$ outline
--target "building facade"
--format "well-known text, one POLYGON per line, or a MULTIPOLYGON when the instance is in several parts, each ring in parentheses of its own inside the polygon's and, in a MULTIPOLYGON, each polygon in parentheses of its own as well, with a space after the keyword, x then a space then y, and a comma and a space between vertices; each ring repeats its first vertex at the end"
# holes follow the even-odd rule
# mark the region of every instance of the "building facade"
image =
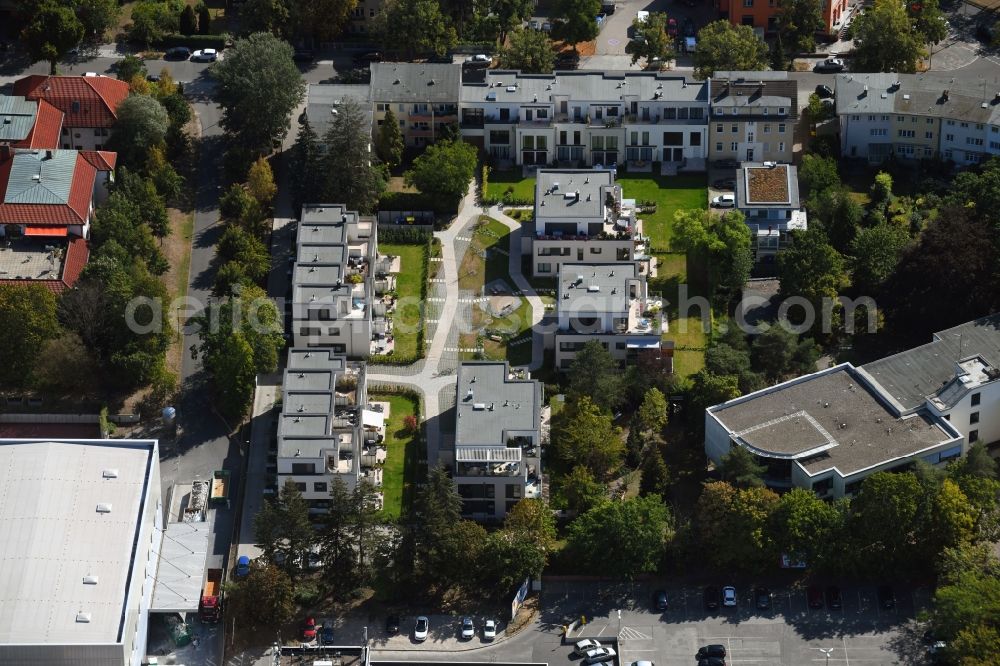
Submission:
POLYGON ((766 163, 743 163, 736 173, 736 207, 744 216, 751 233, 752 248, 755 260, 774 255, 790 243, 790 231, 807 229, 807 216, 800 204, 796 166, 770 162, 766 163))
POLYGON ((555 349, 555 366, 560 370, 568 370, 578 351, 591 341, 599 341, 615 360, 623 364, 634 363, 644 354, 659 354, 662 350, 663 319, 661 302, 648 297, 646 278, 638 274, 634 263, 567 263, 562 265, 558 276, 557 327, 551 341, 555 349))
POLYGON ((10 666, 45 664, 51 666, 139 666, 144 663, 149 614, 163 526, 158 446, 156 440, 60 440, 0 439, 0 483, 8 500, 0 503, 0 585, 6 599, 0 606, 0 663, 10 666))
POLYGON ((460 96, 462 69, 458 64, 375 62, 370 64, 371 74, 371 100, 374 112, 375 131, 383 123, 387 111, 391 108, 397 119, 406 146, 417 147, 428 145, 443 135, 446 126, 458 123, 458 103, 460 96))
POLYGON ((390 277, 378 275, 385 265, 377 259, 377 225, 374 218, 359 215, 336 204, 305 204, 302 209, 297 235, 296 257, 292 272, 292 333, 295 347, 330 347, 334 353, 361 360, 388 344, 390 336, 387 307, 380 294, 390 288, 390 277))
POLYGON ((789 164, 792 160, 795 128, 798 117, 798 98, 796 81, 788 78, 788 72, 719 72, 708 81, 711 110, 708 127, 711 160, 734 160, 738 162, 758 162, 771 161, 789 164))
POLYGON ((703 170, 708 156, 705 124, 708 113, 706 84, 653 72, 610 73, 581 71, 558 72, 547 75, 489 69, 483 82, 463 82, 461 93, 461 131, 464 139, 478 146, 495 159, 521 165, 574 167, 627 163, 634 168, 647 168, 654 162, 666 163, 668 170, 703 170))
POLYGON ((453 478, 463 502, 462 515, 481 521, 500 521, 517 502, 525 498, 540 498, 542 489, 540 412, 543 403, 541 382, 529 379, 520 379, 513 375, 507 362, 464 362, 459 367, 457 373, 455 456, 453 478))
MULTIPOLYGON (((780 0, 716 0, 715 5, 720 17, 728 20, 733 25, 742 25, 752 27, 761 37, 777 32, 781 6, 780 0)), ((821 7, 825 34, 832 36, 838 35, 846 26, 846 20, 849 15, 849 0, 822 0, 821 7)))
POLYGON ((349 22, 346 28, 349 33, 362 35, 370 33, 371 23, 381 10, 384 0, 359 0, 357 4, 352 11, 349 22))
POLYGON ((1000 94, 993 82, 970 80, 930 74, 852 74, 838 74, 836 108, 839 123, 842 155, 879 163, 891 157, 903 160, 938 158, 963 166, 976 164, 1000 154, 1000 94))

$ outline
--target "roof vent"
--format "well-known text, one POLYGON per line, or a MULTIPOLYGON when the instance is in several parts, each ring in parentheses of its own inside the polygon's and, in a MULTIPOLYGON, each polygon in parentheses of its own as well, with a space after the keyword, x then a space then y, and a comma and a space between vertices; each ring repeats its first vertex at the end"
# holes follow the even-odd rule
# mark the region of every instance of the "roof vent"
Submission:
POLYGON ((491 402, 489 406, 489 411, 494 411, 495 407, 495 403, 491 402))
POLYGON ((11 116, 5 116, 3 122, 5 124, 10 124, 12 123, 12 119, 11 116))
POLYGON ((91 613, 87 613, 80 611, 82 612, 78 612, 75 619, 77 623, 89 623, 91 620, 91 613))
POLYGON ((600 291, 600 286, 598 285, 589 285, 587 289, 588 293, 595 293, 600 291))
POLYGON ((538 101, 538 97, 537 94, 534 94, 533 97, 533 101, 536 102, 538 101))
POLYGON ((83 584, 88 585, 98 585, 98 576, 94 575, 88 575, 83 577, 83 584))
POLYGON ((32 176, 32 180, 35 182, 40 182, 41 180, 41 175, 39 174, 33 174, 32 176))
POLYGON ((981 104, 981 108, 985 109, 989 106, 987 102, 982 102, 981 104))
POLYGON ((910 95, 908 94, 904 94, 903 97, 904 100, 910 100, 910 95))
POLYGON ((471 400, 473 397, 474 393, 472 388, 469 388, 467 392, 467 400, 471 400))
POLYGON ((942 94, 942 100, 946 103, 949 99, 949 92, 948 90, 944 90, 942 94))
POLYGON ((511 85, 506 87, 506 91, 510 93, 514 93, 517 89, 516 85, 511 85))
POLYGON ((487 93, 486 98, 487 101, 496 101, 497 98, 496 93, 491 91, 487 93))
POLYGON ((111 503, 98 503, 96 509, 97 513, 110 513, 112 509, 111 503))
POLYGON ((888 96, 886 92, 884 92, 879 96, 883 99, 887 99, 887 95, 888 96))
POLYGON ((102 474, 103 478, 108 479, 118 478, 119 473, 118 469, 111 468, 103 470, 102 474))
POLYGON ((486 407, 485 403, 474 403, 473 408, 476 411, 481 411, 486 409, 486 407))
POLYGON ((394 80, 394 84, 400 84, 400 78, 399 80, 398 78, 394 80))

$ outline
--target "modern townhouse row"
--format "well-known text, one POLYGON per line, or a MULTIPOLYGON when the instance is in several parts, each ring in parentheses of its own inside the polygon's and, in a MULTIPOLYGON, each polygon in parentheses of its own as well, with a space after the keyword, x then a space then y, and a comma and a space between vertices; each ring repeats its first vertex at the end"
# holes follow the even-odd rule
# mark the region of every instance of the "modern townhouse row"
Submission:
POLYGON ((734 446, 743 446, 766 467, 766 483, 775 488, 801 487, 815 491, 820 497, 841 497, 855 493, 864 479, 877 471, 907 470, 919 460, 937 466, 966 454, 969 445, 982 441, 992 448, 1000 441, 1000 313, 936 333, 930 343, 857 367, 847 363, 797 378, 706 409, 705 452, 717 464, 734 446))

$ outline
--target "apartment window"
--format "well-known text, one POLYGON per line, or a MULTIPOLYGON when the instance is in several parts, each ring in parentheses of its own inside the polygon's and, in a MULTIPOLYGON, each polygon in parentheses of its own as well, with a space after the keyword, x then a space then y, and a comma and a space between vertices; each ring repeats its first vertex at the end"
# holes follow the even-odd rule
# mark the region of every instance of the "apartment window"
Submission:
POLYGON ((763 133, 768 135, 771 131, 771 125, 769 124, 764 124, 763 129, 763 133))
POLYGON ((313 492, 328 492, 328 486, 327 482, 313 482, 313 492))
POLYGON ((64 127, 62 129, 62 134, 63 136, 67 136, 69 135, 69 131, 68 128, 64 127))
POLYGON ((979 423, 979 412, 972 412, 970 415, 970 420, 969 418, 970 425, 976 424, 979 423))
POLYGON ((765 155, 767 154, 770 148, 770 144, 766 142, 763 145, 763 150, 765 155))
POLYGON ((859 120, 859 116, 855 115, 851 117, 852 121, 857 121, 859 120))
POLYGON ((601 247, 597 247, 591 246, 590 249, 590 254, 601 254, 602 250, 602 248, 601 247))
POLYGON ((870 136, 887 136, 887 128, 875 128, 870 130, 870 136))
POLYGON ((95 128, 94 131, 94 136, 101 136, 101 129, 99 128, 95 128))
POLYGON ((944 153, 944 158, 947 160, 952 160, 953 158, 953 154, 951 150, 946 150, 944 153))
POLYGON ((881 117, 881 121, 884 122, 888 122, 889 118, 889 116, 887 115, 882 115, 881 117))
POLYGON ((897 116, 897 122, 903 122, 905 121, 905 117, 903 116, 897 116))
POLYGON ((738 129, 739 131, 738 125, 735 125, 735 124, 731 126, 731 133, 738 133, 738 129))
POLYGON ((1000 133, 1000 128, 999 128, 996 126, 991 126, 991 133, 1000 133))
POLYGON ((540 263, 537 267, 539 273, 552 273, 552 267, 551 263, 540 263))
POLYGON ((784 152, 785 150, 785 143, 783 142, 779 142, 778 147, 778 151, 780 152, 784 152))
POLYGON ((699 107, 692 107, 688 109, 689 119, 694 120, 701 120, 703 117, 703 109, 699 107))
POLYGON ((953 141, 954 141, 954 134, 946 134, 945 139, 950 142, 953 141))
POLYGON ((507 499, 520 499, 522 495, 522 486, 519 484, 512 484, 505 486, 505 495, 507 499))
POLYGON ((969 127, 969 123, 965 122, 962 122, 960 126, 960 127, 964 128, 968 128, 969 127))
POLYGON ((724 112, 722 108, 720 107, 716 107, 715 110, 715 114, 718 115, 723 115, 724 112))
POLYGON ((638 133, 637 131, 634 131, 630 132, 630 145, 634 145, 632 146, 638 145, 638 133))
POLYGON ((898 130, 898 137, 903 138, 913 138, 915 134, 913 130, 898 130))
POLYGON ((931 125, 932 125, 934 121, 933 118, 927 118, 926 120, 926 124, 931 125))
POLYGON ((875 118, 875 116, 873 115, 869 115, 868 117, 868 121, 870 122, 874 122, 875 118))
POLYGON ((721 133, 724 131, 723 126, 722 124, 718 124, 717 123, 716 128, 717 133, 721 133))
POLYGON ((736 142, 732 142, 731 145, 731 150, 735 152, 736 151, 738 151, 738 143, 736 142))
POLYGON ((980 163, 980 155, 977 153, 966 153, 966 161, 970 163, 980 163))
POLYGON ((737 108, 734 107, 732 110, 732 115, 734 116, 738 115, 739 112, 737 108))
POLYGON ((715 145, 715 149, 718 153, 719 152, 723 151, 723 143, 718 141, 715 145))
MULTIPOLYGON (((665 120, 676 119, 676 108, 673 107, 663 108, 663 116, 665 120)), ((722 111, 717 109, 717 116, 719 111, 722 111)))
POLYGON ((753 0, 743 0, 743 6, 746 8, 752 8, 753 6, 753 0))
POLYGON ((540 109, 535 109, 535 114, 537 119, 548 119, 548 109, 542 108, 538 108, 540 109))
POLYGON ((785 133, 786 129, 786 125, 784 124, 779 124, 778 127, 778 133, 785 133))
POLYGON ((779 107, 778 109, 778 113, 779 115, 783 115, 787 112, 786 111, 784 107, 779 107))
POLYGON ((406 111, 406 106, 403 104, 399 104, 398 107, 398 112, 401 113, 405 113, 406 111))
MULTIPOLYGON (((663 132, 663 146, 674 146, 678 147, 683 146, 683 132, 663 132)), ((700 134, 696 133, 692 133, 693 136, 696 135, 700 138, 700 134)))
POLYGON ((954 120, 948 120, 947 123, 948 126, 954 126, 955 122, 954 120))
POLYGON ((925 147, 924 150, 924 156, 929 158, 933 155, 933 151, 930 147, 925 147))
POLYGON ((302 493, 306 492, 306 487, 307 489, 306 483, 302 482, 296 482, 295 485, 297 490, 302 493))
POLYGON ((912 124, 916 124, 917 122, 917 117, 913 116, 912 118, 911 116, 911 122, 912 124))
POLYGON ((385 112, 389 109, 389 104, 385 103, 379 103, 376 105, 377 111, 381 112, 385 112))
POLYGON ((297 475, 306 474, 311 474, 315 473, 315 463, 292 463, 292 473, 297 475))
POLYGON ((690 138, 689 142, 692 147, 697 146, 701 146, 701 136, 700 132, 690 132, 690 138))
POLYGON ((979 146, 983 145, 983 139, 974 137, 966 137, 966 145, 972 145, 979 146))
POLYGON ((1000 150, 1000 142, 994 141, 990 141, 989 143, 989 147, 993 150, 1000 150))
POLYGON ((72 146, 68 143, 63 143, 62 146, 63 149, 70 149, 71 147, 72 146))
POLYGON ((971 395, 971 406, 975 407, 980 405, 981 401, 981 393, 975 393, 971 395))
POLYGON ((372 8, 370 8, 369 11, 369 18, 374 18, 376 15, 376 9, 372 8))
POLYGON ((763 108, 763 115, 766 116, 769 114, 769 109, 767 108, 763 108))
POLYGON ((978 430, 971 430, 969 433, 969 443, 971 444, 977 442, 979 438, 979 435, 978 430))
POLYGON ((933 137, 933 133, 931 132, 925 132, 925 139, 932 139, 933 137))

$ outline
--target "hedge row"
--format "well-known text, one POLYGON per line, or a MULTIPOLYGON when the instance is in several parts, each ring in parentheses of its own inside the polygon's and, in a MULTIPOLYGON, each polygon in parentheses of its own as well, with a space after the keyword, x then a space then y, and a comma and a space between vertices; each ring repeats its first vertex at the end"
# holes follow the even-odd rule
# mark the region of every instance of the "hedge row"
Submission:
POLYGON ((225 48, 225 38, 220 35, 193 35, 171 34, 166 36, 156 45, 165 49, 178 46, 188 47, 193 49, 212 48, 220 50, 225 48))

